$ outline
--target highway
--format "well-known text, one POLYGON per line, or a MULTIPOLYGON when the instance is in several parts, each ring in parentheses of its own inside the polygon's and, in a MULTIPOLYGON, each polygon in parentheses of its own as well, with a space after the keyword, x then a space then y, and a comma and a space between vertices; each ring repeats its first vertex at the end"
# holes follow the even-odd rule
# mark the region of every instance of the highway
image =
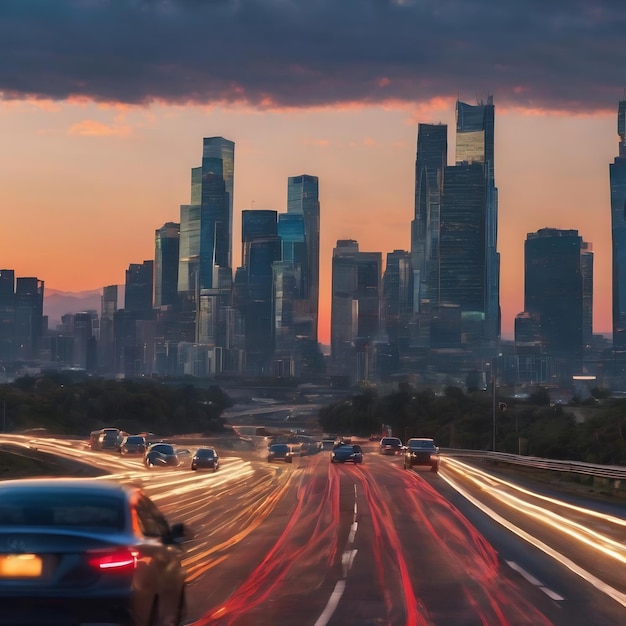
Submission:
POLYGON ((188 624, 249 626, 404 625, 611 625, 626 623, 626 522, 623 506, 597 503, 549 492, 454 458, 442 458, 439 475, 424 469, 403 470, 402 457, 378 456, 376 445, 365 441, 363 465, 331 465, 327 452, 296 458, 292 464, 268 464, 262 451, 249 450, 240 442, 223 442, 220 471, 145 470, 138 459, 88 450, 84 441, 6 436, 1 441, 73 458, 110 472, 92 480, 110 479, 141 484, 172 522, 184 521, 193 527, 197 535, 188 548, 188 624))

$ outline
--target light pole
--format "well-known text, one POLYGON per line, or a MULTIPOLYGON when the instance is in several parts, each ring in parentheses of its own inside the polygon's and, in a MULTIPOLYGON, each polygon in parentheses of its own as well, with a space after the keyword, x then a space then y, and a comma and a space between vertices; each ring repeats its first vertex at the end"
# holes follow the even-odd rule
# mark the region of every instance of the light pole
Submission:
POLYGON ((497 369, 499 358, 503 355, 499 353, 492 358, 491 363, 492 403, 492 423, 493 427, 492 440, 492 451, 496 452, 496 413, 497 415, 496 406, 496 391, 497 369))

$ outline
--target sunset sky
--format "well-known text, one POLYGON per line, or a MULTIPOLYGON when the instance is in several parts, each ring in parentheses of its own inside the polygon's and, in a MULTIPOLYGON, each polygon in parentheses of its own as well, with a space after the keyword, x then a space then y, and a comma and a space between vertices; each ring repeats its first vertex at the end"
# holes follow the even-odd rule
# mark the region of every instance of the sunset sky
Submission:
POLYGON ((200 165, 203 137, 222 136, 235 142, 234 266, 240 263, 241 210, 251 208, 286 210, 287 177, 304 173, 319 176, 321 212, 321 341, 329 341, 330 259, 337 238, 357 239, 361 250, 386 252, 410 247, 417 123, 448 123, 449 157, 454 158, 455 99, 473 104, 493 94, 495 108, 495 178, 499 193, 499 239, 503 336, 512 336, 514 316, 523 309, 523 264, 525 235, 544 227, 576 229, 594 250, 594 332, 611 331, 611 246, 608 166, 618 152, 616 109, 626 86, 626 4, 609 0, 471 0, 1 0, 0 5, 0 266, 15 270, 17 276, 38 276, 51 290, 82 291, 123 283, 127 265, 154 258, 154 231, 166 222, 180 220, 180 205, 190 202, 190 168, 200 165))

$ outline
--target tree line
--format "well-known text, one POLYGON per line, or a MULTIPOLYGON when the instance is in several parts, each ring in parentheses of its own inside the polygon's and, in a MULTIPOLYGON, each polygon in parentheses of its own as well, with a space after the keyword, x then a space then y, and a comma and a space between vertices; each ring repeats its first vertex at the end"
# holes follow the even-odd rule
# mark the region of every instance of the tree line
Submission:
POLYGON ((66 434, 86 436, 93 430, 109 426, 117 427, 130 433, 153 432, 161 436, 192 433, 213 434, 224 430, 222 411, 232 405, 230 397, 218 386, 201 387, 193 381, 141 380, 126 380, 120 381, 90 377, 84 374, 51 371, 35 376, 25 376, 0 386, 0 423, 4 432, 21 432, 42 427, 52 434, 66 434))
POLYGON ((525 400, 507 398, 494 404, 491 393, 478 391, 466 392, 456 387, 447 387, 441 396, 430 390, 417 392, 408 388, 380 397, 375 389, 368 389, 323 408, 320 413, 320 425, 325 432, 343 435, 381 435, 384 426, 390 426, 393 435, 405 441, 411 437, 432 437, 440 447, 463 449, 493 450, 495 412, 495 449, 500 452, 602 464, 626 465, 625 419, 626 411, 626 400, 604 399, 584 408, 584 418, 575 410, 580 407, 551 404, 547 390, 540 390, 525 400))

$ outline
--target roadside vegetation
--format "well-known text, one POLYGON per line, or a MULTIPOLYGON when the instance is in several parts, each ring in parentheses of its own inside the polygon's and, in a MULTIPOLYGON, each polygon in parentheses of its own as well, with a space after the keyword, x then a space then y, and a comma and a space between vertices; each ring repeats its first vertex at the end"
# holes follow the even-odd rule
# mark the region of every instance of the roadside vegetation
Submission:
POLYGON ((56 372, 45 372, 41 375, 22 377, 9 384, 0 385, 0 425, 5 432, 21 432, 33 429, 44 429, 52 434, 88 435, 91 431, 104 427, 113 426, 132 433, 148 431, 163 436, 192 433, 213 434, 224 430, 224 421, 221 416, 224 409, 232 405, 231 399, 217 386, 201 387, 191 382, 143 381, 116 381, 56 372))
MULTIPOLYGON (((482 391, 466 392, 456 387, 448 387, 441 396, 429 390, 417 392, 407 387, 392 394, 380 396, 371 388, 325 407, 320 413, 320 423, 324 432, 365 436, 381 434, 384 426, 390 427, 393 434, 405 441, 410 437, 424 436, 434 438, 439 446, 460 449, 491 450, 493 446, 494 405, 491 393, 482 391)), ((496 402, 496 451, 558 459, 612 465, 626 465, 626 422, 626 400, 603 399, 592 406, 566 406, 559 404, 551 405, 546 390, 540 390, 525 400, 507 399, 503 406, 496 402)))

